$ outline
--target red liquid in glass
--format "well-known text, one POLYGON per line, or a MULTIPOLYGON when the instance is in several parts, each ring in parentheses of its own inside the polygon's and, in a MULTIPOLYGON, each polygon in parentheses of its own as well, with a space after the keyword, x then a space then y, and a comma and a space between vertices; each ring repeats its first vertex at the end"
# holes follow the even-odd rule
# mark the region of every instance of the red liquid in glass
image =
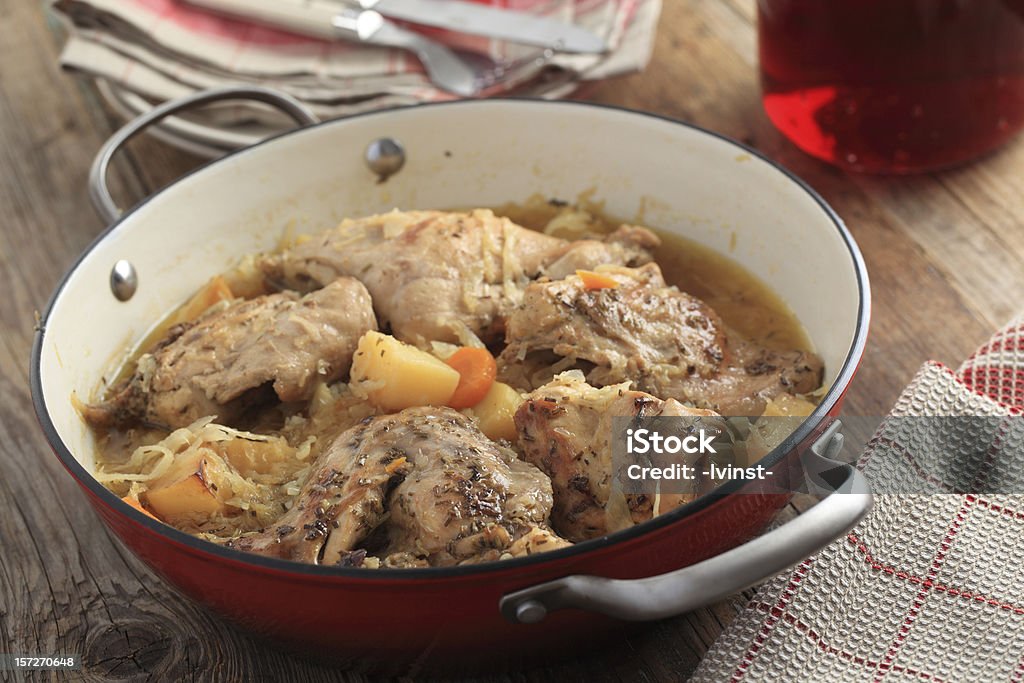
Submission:
POLYGON ((759 43, 764 107, 775 126, 805 152, 848 169, 879 173, 909 173, 950 166, 980 156, 1005 142, 1024 126, 1024 0, 759 0, 759 43))

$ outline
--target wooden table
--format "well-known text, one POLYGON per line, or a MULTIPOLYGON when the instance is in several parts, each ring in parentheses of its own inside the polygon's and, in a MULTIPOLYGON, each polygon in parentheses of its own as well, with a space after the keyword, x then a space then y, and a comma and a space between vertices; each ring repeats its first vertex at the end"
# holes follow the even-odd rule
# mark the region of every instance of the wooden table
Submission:
MULTIPOLYGON (((74 652, 84 655, 89 678, 254 680, 363 680, 274 651, 184 602, 110 538, 46 445, 32 414, 28 386, 28 359, 35 318, 63 272, 103 226, 90 209, 85 178, 93 153, 119 123, 100 103, 94 88, 58 71, 56 61, 61 38, 39 3, 0 0, 0 318, 3 328, 0 351, 0 569, 0 652, 74 652)), ((644 73, 601 84, 587 93, 592 99, 652 111, 699 124, 754 145, 807 179, 844 217, 865 253, 875 295, 871 342, 861 371, 848 397, 848 411, 863 415, 882 415, 920 364, 929 357, 955 365, 1023 305, 1024 283, 1024 139, 971 166, 949 172, 906 179, 852 177, 804 156, 772 129, 759 104, 752 0, 666 0, 653 62, 644 73)), ((743 605, 739 597, 657 625, 606 653, 550 669, 494 677, 489 680, 678 680, 691 672, 717 635, 743 605)), ((145 138, 132 144, 116 165, 120 197, 138 199, 200 162, 145 138)))

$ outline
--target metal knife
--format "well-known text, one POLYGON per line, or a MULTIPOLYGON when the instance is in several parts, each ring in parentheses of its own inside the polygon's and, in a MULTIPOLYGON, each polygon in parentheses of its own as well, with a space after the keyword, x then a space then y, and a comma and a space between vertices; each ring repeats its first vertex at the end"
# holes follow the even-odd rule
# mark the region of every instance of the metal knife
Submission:
POLYGON ((472 96, 479 92, 482 84, 475 71, 446 46, 425 36, 397 25, 375 11, 322 2, 290 2, 278 0, 187 0, 193 5, 301 34, 324 39, 342 39, 409 50, 419 58, 432 82, 440 88, 461 96, 472 96))
POLYGON ((601 53, 607 51, 608 47, 604 40, 594 33, 576 25, 523 12, 494 7, 463 0, 354 0, 364 9, 372 9, 387 17, 468 34, 485 36, 521 44, 534 45, 564 52, 583 53, 601 53))
POLYGON ((324 35, 314 32, 317 26, 326 28, 343 7, 356 7, 368 11, 374 11, 385 17, 475 35, 479 35, 521 44, 538 46, 558 51, 581 53, 601 53, 609 50, 605 41, 594 33, 576 25, 523 12, 498 8, 464 0, 186 0, 191 4, 260 21, 310 35, 324 35))

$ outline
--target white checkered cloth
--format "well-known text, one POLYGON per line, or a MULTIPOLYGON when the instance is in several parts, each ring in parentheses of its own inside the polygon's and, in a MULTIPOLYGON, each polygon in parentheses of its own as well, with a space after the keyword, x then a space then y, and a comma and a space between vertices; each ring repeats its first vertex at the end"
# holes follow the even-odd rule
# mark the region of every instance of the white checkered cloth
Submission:
MULTIPOLYGON (((697 681, 823 681, 928 681, 933 682, 1024 681, 1024 495, 944 494, 879 494, 873 511, 855 530, 793 570, 768 582, 715 643, 693 677, 697 681)), ((1024 317, 999 332, 955 372, 935 362, 924 365, 893 407, 892 417, 948 415, 1003 417, 1020 415, 1024 399, 1024 317)), ((992 447, 992 463, 1017 469, 1024 467, 1024 450, 1018 440, 992 447)), ((882 456, 914 457, 914 443, 895 454, 889 441, 873 440, 859 462, 882 456)))

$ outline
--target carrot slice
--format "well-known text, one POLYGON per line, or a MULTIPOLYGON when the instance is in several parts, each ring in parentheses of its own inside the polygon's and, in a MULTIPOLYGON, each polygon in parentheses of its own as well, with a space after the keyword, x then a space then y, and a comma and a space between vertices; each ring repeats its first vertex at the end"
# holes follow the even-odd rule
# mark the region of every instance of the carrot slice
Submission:
POLYGON ((220 301, 233 299, 233 294, 226 280, 218 274, 206 283, 176 314, 174 323, 188 322, 196 319, 209 308, 220 301))
POLYGON ((385 467, 385 472, 388 474, 392 474, 398 470, 402 467, 407 463, 407 457, 401 457, 389 463, 385 467))
POLYGON ((126 503, 146 515, 157 521, 161 521, 151 512, 143 507, 138 499, 130 496, 122 497, 122 501, 126 503))
POLYGON ((463 347, 458 350, 445 362, 459 373, 460 379, 454 393, 448 403, 449 406, 458 409, 471 407, 477 404, 485 398, 494 382, 496 375, 496 361, 489 351, 483 348, 463 347))
POLYGON ((594 290, 612 288, 616 288, 621 284, 608 275, 592 271, 584 270, 576 270, 576 274, 581 278, 585 290, 594 290))

